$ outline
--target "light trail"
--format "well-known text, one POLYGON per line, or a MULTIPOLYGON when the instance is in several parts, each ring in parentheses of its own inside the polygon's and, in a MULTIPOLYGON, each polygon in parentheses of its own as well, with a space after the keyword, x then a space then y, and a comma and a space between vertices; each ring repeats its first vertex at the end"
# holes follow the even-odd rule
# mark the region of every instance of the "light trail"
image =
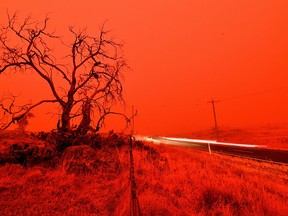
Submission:
POLYGON ((208 143, 212 144, 213 143, 217 143, 217 141, 215 140, 208 140, 196 139, 180 138, 167 137, 163 137, 161 138, 166 139, 174 141, 188 142, 197 143, 203 143, 207 144, 208 143))
POLYGON ((221 145, 230 146, 241 147, 250 148, 267 147, 263 145, 249 144, 230 143, 226 142, 219 142, 215 140, 196 139, 183 138, 169 137, 151 137, 139 136, 137 137, 143 140, 143 139, 147 141, 158 143, 164 143, 164 141, 174 141, 181 142, 202 144, 221 145))
POLYGON ((180 138, 167 137, 163 137, 161 138, 166 139, 174 141, 188 142, 195 143, 215 144, 219 145, 234 146, 245 147, 252 148, 259 147, 259 145, 249 144, 241 144, 233 143, 219 142, 215 140, 208 140, 196 139, 180 138))
POLYGON ((144 136, 136 135, 134 139, 145 141, 152 142, 156 144, 172 145, 177 146, 181 146, 203 151, 209 151, 209 153, 213 152, 221 154, 234 156, 266 162, 273 163, 277 163, 287 165, 288 163, 288 150, 270 149, 266 145, 248 144, 243 144, 223 142, 219 142, 215 140, 196 139, 180 138, 172 137, 150 136, 144 136))

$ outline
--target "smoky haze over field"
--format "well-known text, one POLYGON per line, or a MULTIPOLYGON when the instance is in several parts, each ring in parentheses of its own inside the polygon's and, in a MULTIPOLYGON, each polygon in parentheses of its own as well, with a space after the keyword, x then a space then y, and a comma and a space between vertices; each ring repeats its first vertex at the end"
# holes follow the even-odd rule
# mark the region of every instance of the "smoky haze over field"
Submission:
MULTIPOLYGON (((6 19, 6 9, 10 12, 19 11, 19 16, 24 17, 28 14, 40 19, 49 12, 51 29, 55 28, 57 33, 65 37, 67 26, 87 27, 89 32, 94 32, 106 19, 108 28, 112 29, 116 38, 125 42, 124 50, 125 56, 132 70, 125 73, 124 94, 127 106, 125 110, 127 114, 131 113, 132 104, 138 111, 138 115, 135 121, 135 132, 145 134, 165 134, 188 133, 194 130, 212 128, 214 124, 212 108, 208 101, 219 100, 215 105, 218 123, 220 127, 250 127, 268 126, 287 127, 288 93, 287 83, 288 55, 288 13, 288 1, 245 1, 233 2, 226 0, 217 1, 209 0, 204 2, 183 0, 178 2, 170 1, 163 3, 154 1, 136 2, 131 0, 96 2, 88 0, 83 0, 80 5, 78 1, 45 1, 41 2, 34 0, 28 2, 3 0, 0 12, 1 25, 6 19)), ((31 73, 0 77, 0 93, 8 91, 21 95, 21 100, 25 102, 31 99, 36 102, 44 96, 50 96, 50 90, 43 81, 31 73)), ((38 109, 34 112, 35 118, 31 119, 30 130, 48 130, 56 127, 57 117, 52 118, 50 113, 55 112, 54 106, 46 106, 38 109)), ((111 128, 122 128, 126 125, 121 118, 116 117, 107 121, 107 130, 111 128)), ((122 109, 120 104, 118 110, 122 109)))

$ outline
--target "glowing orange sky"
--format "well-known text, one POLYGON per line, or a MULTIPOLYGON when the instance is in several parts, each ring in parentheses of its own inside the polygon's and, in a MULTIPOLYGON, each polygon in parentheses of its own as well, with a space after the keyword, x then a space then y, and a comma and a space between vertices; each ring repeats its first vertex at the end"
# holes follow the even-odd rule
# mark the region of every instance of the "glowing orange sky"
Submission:
MULTIPOLYGON (((35 18, 42 18, 47 12, 51 12, 51 20, 50 25, 56 26, 56 31, 64 36, 67 26, 72 25, 81 27, 86 26, 90 29, 96 28, 108 19, 108 25, 119 40, 124 40, 126 44, 124 48, 129 64, 133 70, 126 74, 125 89, 125 96, 128 106, 134 105, 138 111, 139 115, 135 122, 137 133, 153 134, 185 133, 196 129, 209 128, 213 126, 213 117, 211 105, 206 102, 213 98, 221 101, 216 105, 218 122, 221 127, 255 126, 279 123, 288 123, 288 79, 288 1, 284 0, 265 1, 261 0, 243 0, 239 1, 223 0, 189 0, 167 1, 104 0, 100 1, 90 0, 75 1, 37 0, 24 1, 16 0, 2 0, 0 11, 1 24, 6 21, 6 8, 11 12, 18 11, 22 17, 31 12, 35 18)), ((8 89, 21 89, 21 96, 37 100, 40 92, 45 95, 49 90, 39 86, 45 86, 44 82, 35 82, 29 81, 23 89, 20 84, 21 77, 15 81, 12 77, 0 76, 0 93, 8 89)), ((46 114, 42 112, 34 122, 39 130, 46 129, 55 125, 55 121, 39 125, 36 121, 44 121, 46 114)))

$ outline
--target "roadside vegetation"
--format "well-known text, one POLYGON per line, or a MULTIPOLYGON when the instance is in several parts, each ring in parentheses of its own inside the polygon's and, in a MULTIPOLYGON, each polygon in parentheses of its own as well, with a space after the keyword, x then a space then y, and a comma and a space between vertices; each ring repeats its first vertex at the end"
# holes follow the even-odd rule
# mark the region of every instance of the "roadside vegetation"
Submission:
MULTIPOLYGON (((273 149, 288 149, 288 132, 287 125, 279 126, 270 126, 254 128, 223 128, 219 129, 218 134, 218 141, 227 142, 238 143, 242 143, 263 145, 273 149)), ((191 133, 181 134, 176 134, 175 136, 191 138, 210 139, 216 139, 216 131, 213 129, 205 129, 207 130, 195 131, 191 133)))
MULTIPOLYGON (((68 148, 60 155, 54 153, 53 143, 47 134, 34 134, 34 136, 16 134, 12 135, 7 132, 0 135, 1 156, 0 177, 0 215, 130 215, 130 185, 129 152, 128 137, 111 134, 92 136, 68 148), (16 155, 17 151, 11 152, 17 143, 18 154, 22 151, 20 147, 26 144, 26 149, 32 148, 33 144, 39 148, 33 147, 34 157, 38 155, 38 159, 27 163, 22 160, 11 160, 11 157, 16 155), (4 162, 6 154, 10 154, 10 160, 4 162), (43 157, 47 152, 54 157, 43 157), (49 147, 50 151, 42 150, 49 147)), ((142 215, 287 215, 288 209, 288 166, 271 164, 215 154, 209 155, 208 153, 181 147, 177 147, 138 142, 134 143, 134 164, 137 195, 142 215)))

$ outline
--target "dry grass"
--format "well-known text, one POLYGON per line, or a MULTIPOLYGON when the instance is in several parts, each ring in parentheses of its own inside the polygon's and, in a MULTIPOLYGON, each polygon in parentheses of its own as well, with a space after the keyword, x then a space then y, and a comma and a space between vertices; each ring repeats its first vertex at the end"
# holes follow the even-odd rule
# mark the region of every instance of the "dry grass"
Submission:
MULTIPOLYGON (((211 156, 207 153, 186 148, 151 144, 147 143, 153 148, 144 149, 138 148, 134 151, 135 171, 137 186, 137 192, 141 209, 142 215, 282 215, 287 215, 288 209, 288 167, 258 162, 215 154, 211 156)), ((0 167, 0 215, 129 215, 130 200, 129 177, 129 167, 128 148, 122 147, 118 152, 121 163, 121 171, 119 175, 112 177, 103 171, 92 175, 79 175, 67 174, 59 168, 55 169, 39 167, 25 168, 19 165, 7 164, 0 167)))
POLYGON ((169 147, 161 145, 156 147, 159 152, 168 159, 168 164, 162 163, 159 167, 160 160, 158 164, 149 162, 149 157, 143 157, 143 152, 138 151, 135 155, 137 177, 139 198, 142 209, 144 215, 180 215, 287 215, 288 209, 287 205, 288 201, 288 167, 263 163, 221 155, 210 155, 206 153, 184 148, 174 147, 169 147))
POLYGON ((129 203, 129 183, 128 178, 129 171, 127 161, 128 152, 119 152, 122 166, 121 167, 122 172, 117 176, 112 177, 104 171, 97 174, 89 175, 82 175, 66 174, 60 167, 56 169, 39 167, 24 168, 20 165, 8 164, 0 167, 0 215, 125 215, 129 210, 126 203, 129 203))
MULTIPOLYGON (((242 128, 238 129, 226 128, 221 128, 218 132, 218 141, 238 143, 245 143, 252 144, 265 145, 269 148, 280 149, 288 149, 288 130, 287 126, 283 127, 273 127, 251 128, 242 128)), ((213 128, 209 130, 196 131, 194 132, 185 134, 181 134, 175 135, 181 137, 194 138, 207 139, 216 139, 216 134, 213 128)))

